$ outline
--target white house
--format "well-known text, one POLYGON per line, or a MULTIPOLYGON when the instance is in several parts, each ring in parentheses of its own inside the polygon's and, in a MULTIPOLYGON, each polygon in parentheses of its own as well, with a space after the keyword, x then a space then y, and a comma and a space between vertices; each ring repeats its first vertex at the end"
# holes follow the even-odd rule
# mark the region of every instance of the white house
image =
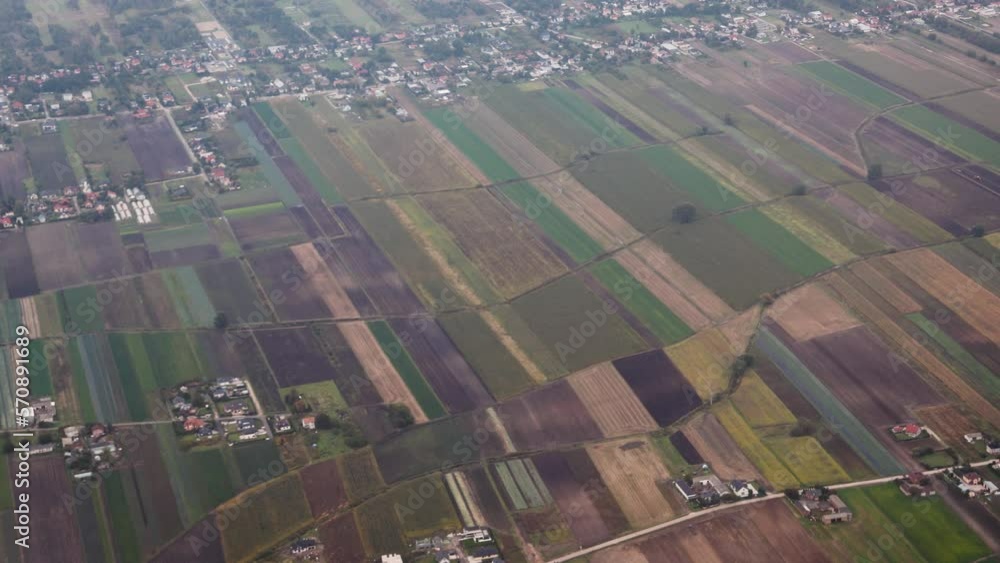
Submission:
POLYGON ((729 483, 729 487, 736 496, 740 498, 748 498, 757 495, 758 491, 752 483, 740 480, 734 480, 729 483))

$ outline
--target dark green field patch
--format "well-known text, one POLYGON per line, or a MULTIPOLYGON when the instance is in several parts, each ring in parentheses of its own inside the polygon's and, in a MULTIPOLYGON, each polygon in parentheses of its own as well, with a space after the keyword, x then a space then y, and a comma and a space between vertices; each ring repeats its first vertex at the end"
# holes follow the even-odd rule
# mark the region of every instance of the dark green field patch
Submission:
POLYGON ((613 295, 630 311, 634 314, 665 344, 672 344, 692 335, 693 331, 685 323, 614 259, 607 259, 588 268, 613 295))
POLYGON ((524 181, 502 186, 501 191, 539 225, 546 234, 568 253, 576 261, 580 263, 585 262, 604 252, 601 246, 588 235, 561 210, 529 183, 524 181))
POLYGON ((528 389, 533 385, 533 380, 525 369, 496 336, 477 311, 465 311, 457 313, 445 315, 437 319, 463 355, 469 362, 495 397, 500 398, 512 396, 528 389))
POLYGON ((104 323, 101 313, 101 307, 97 300, 96 287, 87 285, 73 288, 69 288, 59 292, 59 302, 60 314, 65 334, 76 334, 88 332, 96 332, 103 329, 104 323))
POLYGON ((804 277, 812 275, 832 267, 832 263, 781 226, 755 209, 751 209, 726 216, 726 221, 733 225, 760 247, 764 249, 777 259, 789 269, 804 277))
POLYGON ((274 136, 275 138, 280 139, 291 138, 291 133, 289 129, 273 109, 266 101, 256 103, 252 105, 253 109, 274 136))
POLYGON ((603 302, 576 276, 568 276, 512 301, 513 309, 569 371, 575 371, 596 363, 637 353, 647 349, 645 343, 618 313, 616 304, 603 302))
POLYGON ((430 419, 438 418, 447 414, 443 406, 425 379, 405 348, 401 344, 390 326, 384 321, 375 321, 368 323, 369 328, 392 363, 421 408, 430 419))

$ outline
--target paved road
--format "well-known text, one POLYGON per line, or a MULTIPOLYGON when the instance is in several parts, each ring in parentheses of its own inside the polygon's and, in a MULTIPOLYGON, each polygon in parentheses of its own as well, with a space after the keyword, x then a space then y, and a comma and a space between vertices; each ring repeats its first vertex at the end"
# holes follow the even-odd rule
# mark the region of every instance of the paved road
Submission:
MULTIPOLYGON (((763 497, 756 498, 731 504, 725 504, 690 513, 680 518, 666 522, 593 546, 550 560, 546 563, 563 563, 582 556, 636 539, 689 521, 716 512, 720 512, 735 509, 755 503, 768 501, 785 497, 785 494, 772 492, 763 497)), ((828 486, 830 490, 835 490, 883 484, 905 476, 906 475, 896 475, 887 477, 828 486)), ((924 475, 935 475, 959 466, 953 466, 936 470, 924 471, 924 475)), ((993 459, 970 464, 974 468, 988 465, 997 461, 993 459)))

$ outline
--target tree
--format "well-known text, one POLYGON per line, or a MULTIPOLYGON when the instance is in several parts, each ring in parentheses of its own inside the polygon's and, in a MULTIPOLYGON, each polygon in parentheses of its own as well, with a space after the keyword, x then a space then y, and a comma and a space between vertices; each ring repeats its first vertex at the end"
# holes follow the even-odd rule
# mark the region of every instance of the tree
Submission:
POLYGON ((799 184, 794 187, 790 193, 794 196, 804 196, 807 192, 807 188, 804 184, 799 184))
POLYGON ((328 414, 324 413, 321 413, 315 416, 315 424, 317 429, 324 430, 329 430, 334 427, 333 422, 328 414))
POLYGON ((214 319, 214 325, 216 329, 221 330, 225 330, 228 326, 229 323, 227 315, 223 312, 218 312, 214 319))
POLYGON ((691 223, 696 217, 697 211, 694 205, 690 203, 682 203, 675 206, 672 211, 672 220, 681 224, 691 223))
POLYGON ((402 404, 390 404, 387 408, 387 417, 391 425, 395 428, 404 428, 414 424, 414 418, 408 407, 402 404))
POLYGON ((882 164, 873 164, 868 167, 867 176, 868 180, 877 180, 881 178, 883 174, 882 164))
POLYGON ((981 225, 976 224, 970 229, 970 233, 973 237, 980 238, 985 235, 985 228, 981 225))
POLYGON ((726 126, 734 126, 735 122, 735 120, 730 113, 726 113, 724 116, 724 122, 726 126))

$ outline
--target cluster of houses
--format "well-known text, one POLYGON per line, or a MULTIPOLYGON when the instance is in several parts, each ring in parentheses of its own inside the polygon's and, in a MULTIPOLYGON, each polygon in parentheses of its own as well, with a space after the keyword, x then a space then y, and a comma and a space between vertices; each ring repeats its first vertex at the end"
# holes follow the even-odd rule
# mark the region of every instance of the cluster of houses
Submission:
POLYGON ((713 473, 705 472, 705 473, 687 478, 674 481, 674 486, 684 500, 694 508, 706 508, 720 503, 751 498, 765 493, 755 482, 743 480, 733 480, 726 483, 713 473))
POLYGON ((196 137, 188 140, 188 144, 196 156, 199 162, 206 170, 206 175, 211 183, 215 185, 222 191, 233 191, 241 188, 238 178, 228 172, 227 165, 223 160, 222 155, 212 144, 211 138, 203 137, 196 137))
MULTIPOLYGON (((1000 495, 1000 487, 995 482, 984 477, 980 471, 970 468, 953 468, 944 472, 945 479, 958 488, 961 493, 969 498, 992 496, 1000 495)), ((994 470, 1000 474, 1000 460, 993 464, 994 470)))
POLYGON ((926 497, 936 495, 933 485, 932 479, 928 476, 920 472, 911 472, 897 481, 900 490, 904 495, 912 497, 926 497))
MULTIPOLYGON (((463 528, 460 532, 451 532, 444 536, 437 536, 417 540, 414 544, 414 553, 430 556, 435 563, 467 562, 472 563, 503 563, 501 553, 489 529, 482 527, 463 528)), ((398 554, 382 555, 382 562, 393 562, 402 561, 402 556, 398 554)))
MULTIPOLYGON (((111 428, 101 423, 95 423, 84 426, 80 425, 68 426, 63 429, 63 435, 61 442, 66 464, 76 479, 82 480, 92 478, 95 472, 104 472, 110 470, 115 462, 121 458, 122 452, 116 443, 114 434, 111 428)), ((48 446, 54 449, 54 443, 48 446)))

